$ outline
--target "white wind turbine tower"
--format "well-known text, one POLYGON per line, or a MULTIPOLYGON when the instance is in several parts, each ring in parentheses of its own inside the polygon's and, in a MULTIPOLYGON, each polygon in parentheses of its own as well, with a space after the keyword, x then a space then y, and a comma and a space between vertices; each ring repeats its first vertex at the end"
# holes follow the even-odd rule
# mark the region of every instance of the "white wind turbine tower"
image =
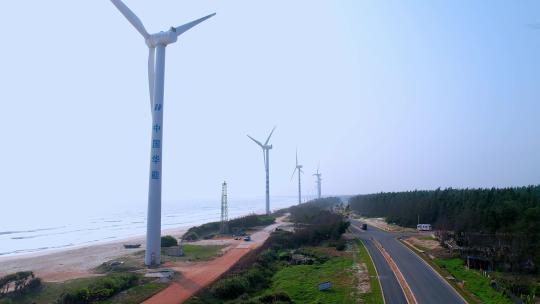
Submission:
POLYGON ((152 117, 152 129, 151 152, 149 182, 147 228, 146 243, 145 264, 149 266, 160 264, 161 230, 161 192, 162 164, 163 108, 164 86, 165 50, 166 46, 176 42, 179 36, 196 25, 215 15, 215 13, 183 25, 178 27, 172 27, 167 31, 153 34, 149 34, 140 20, 121 0, 110 0, 144 38, 145 42, 149 49, 148 68, 149 87, 150 97, 150 106, 152 117))
POLYGON ((321 175, 322 175, 319 171, 319 167, 321 166, 318 166, 315 174, 312 175, 317 177, 317 185, 318 197, 320 200, 321 196, 321 180, 322 182, 321 175))
POLYGON ((301 198, 302 200, 301 191, 301 174, 303 174, 303 169, 302 171, 303 166, 298 164, 298 154, 296 150, 296 166, 291 176, 291 181, 294 176, 295 172, 298 171, 298 204, 300 204, 302 203, 301 198))
POLYGON ((268 143, 276 127, 274 127, 268 137, 265 143, 263 144, 255 139, 249 135, 246 135, 262 148, 264 162, 266 177, 266 214, 269 215, 270 213, 270 206, 269 185, 269 150, 273 148, 273 146, 272 145, 268 145, 268 143))

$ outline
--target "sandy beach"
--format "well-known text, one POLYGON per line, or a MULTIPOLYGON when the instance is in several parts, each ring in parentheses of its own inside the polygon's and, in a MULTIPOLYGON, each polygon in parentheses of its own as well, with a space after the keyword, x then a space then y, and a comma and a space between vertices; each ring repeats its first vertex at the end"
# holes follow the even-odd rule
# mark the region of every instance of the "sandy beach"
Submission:
MULTIPOLYGON (((95 275, 90 270, 105 262, 115 259, 138 250, 144 249, 145 243, 145 235, 93 245, 62 250, 50 251, 14 256, 0 257, 0 276, 19 271, 33 271, 39 277, 46 281, 52 282, 56 282, 95 275), (123 245, 127 243, 138 243, 142 244, 141 249, 125 249, 123 245)), ((188 228, 183 227, 172 229, 164 230, 163 235, 172 235, 179 238, 188 228)))

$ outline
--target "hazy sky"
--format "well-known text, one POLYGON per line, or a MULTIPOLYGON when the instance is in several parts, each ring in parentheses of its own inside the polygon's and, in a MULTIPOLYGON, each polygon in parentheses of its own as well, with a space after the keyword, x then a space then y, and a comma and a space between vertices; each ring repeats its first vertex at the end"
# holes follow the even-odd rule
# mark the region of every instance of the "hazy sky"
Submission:
MULTIPOLYGON (((170 201, 198 198, 219 198, 222 180, 229 181, 229 197, 264 197, 264 175, 261 150, 245 136, 249 134, 263 141, 272 127, 277 124, 271 154, 271 194, 276 195, 296 195, 296 183, 291 180, 296 146, 305 171, 303 188, 307 194, 315 194, 313 172, 320 161, 324 194, 353 194, 421 188, 514 186, 540 183, 540 30, 528 25, 540 23, 540 1, 223 1, 125 0, 152 33, 216 12, 217 16, 181 36, 178 43, 167 48, 164 135, 163 200, 170 201)), ((146 73, 147 49, 142 38, 109 1, 50 1, 1 1, 0 8, 2 118, 0 122, 1 156, 0 199, 4 216, 21 211, 39 213, 43 211, 146 204, 147 194, 151 122, 146 73)))

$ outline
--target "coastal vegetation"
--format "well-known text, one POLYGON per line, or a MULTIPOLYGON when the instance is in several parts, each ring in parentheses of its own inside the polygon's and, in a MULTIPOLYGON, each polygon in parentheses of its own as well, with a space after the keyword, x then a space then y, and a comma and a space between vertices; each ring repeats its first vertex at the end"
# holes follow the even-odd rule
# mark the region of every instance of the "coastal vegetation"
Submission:
MULTIPOLYGON (((358 278, 354 267, 363 257, 357 243, 343 240, 343 234, 349 225, 343 216, 330 212, 337 200, 331 199, 332 203, 321 201, 311 202, 280 211, 281 214, 289 213, 294 226, 293 231, 281 230, 275 231, 261 247, 245 256, 222 278, 189 300, 189 304, 238 303, 357 303, 357 299, 373 299, 366 294, 374 293, 378 285, 361 295, 357 291, 358 278), (329 290, 319 291, 318 284, 326 281, 331 282, 332 286, 329 290), (341 240, 345 244, 343 248, 338 248, 341 240)), ((365 303, 382 303, 382 297, 378 297, 379 301, 373 300, 365 303)), ((364 279, 370 281, 367 273, 364 279)))
POLYGON ((41 287, 41 279, 36 277, 32 271, 22 271, 0 277, 0 298, 9 295, 15 295, 15 296, 23 294, 27 292, 33 291, 41 287))
MULTIPOLYGON (((21 272, 0 278, 0 304, 18 304, 35 303, 39 304, 64 303, 140 303, 168 286, 168 282, 160 282, 154 278, 146 278, 138 271, 146 268, 143 263, 144 250, 141 250, 130 255, 104 263, 93 270, 100 276, 77 279, 61 282, 43 282, 34 276, 32 272, 21 272)), ((217 256, 225 246, 219 245, 201 245, 183 244, 184 256, 178 257, 163 256, 163 261, 202 261, 211 259, 217 256)))
POLYGON ((139 274, 131 273, 110 273, 103 276, 76 279, 63 282, 45 282, 37 288, 31 289, 23 293, 11 294, 0 298, 0 303, 3 304, 35 303, 40 304, 63 303, 75 303, 79 304, 90 303, 140 303, 149 297, 167 286, 167 284, 154 282, 155 281, 143 277, 139 274))
MULTIPOLYGON (((263 215, 253 214, 229 220, 228 223, 228 228, 231 233, 237 232, 256 227, 269 225, 275 223, 275 217, 263 215)), ((202 239, 209 239, 219 234, 220 228, 220 222, 211 222, 198 226, 192 227, 183 235, 182 239, 189 241, 194 241, 202 239)))
POLYGON ((161 247, 170 247, 177 246, 178 244, 178 242, 175 237, 168 235, 161 237, 161 247))
POLYGON ((138 284, 140 277, 141 276, 133 273, 126 273, 122 274, 114 274, 97 279, 86 287, 77 288, 72 290, 69 290, 61 294, 55 303, 60 304, 78 304, 93 303, 109 299, 116 294, 122 291, 133 287, 138 284))

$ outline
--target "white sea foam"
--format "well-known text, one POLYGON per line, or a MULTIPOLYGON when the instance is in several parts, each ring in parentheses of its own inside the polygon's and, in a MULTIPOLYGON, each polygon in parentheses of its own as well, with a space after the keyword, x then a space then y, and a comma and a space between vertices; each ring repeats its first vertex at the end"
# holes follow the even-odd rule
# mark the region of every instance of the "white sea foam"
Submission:
MULTIPOLYGON (((85 216, 85 214, 63 214, 61 218, 54 219, 45 217, 38 222, 34 221, 29 222, 13 221, 11 226, 7 220, 0 227, 0 257, 18 255, 80 246, 144 235, 146 231, 146 209, 141 205, 140 210, 128 210, 120 212, 111 212, 103 209, 103 214, 96 216, 85 216)), ((167 229, 183 227, 189 227, 212 221, 220 221, 220 201, 192 201, 190 202, 164 203, 162 217, 162 229, 167 229)), ((264 199, 246 200, 229 200, 229 219, 252 213, 264 213, 264 199)), ((295 197, 274 197, 272 201, 272 209, 278 209, 295 204, 295 197)))

